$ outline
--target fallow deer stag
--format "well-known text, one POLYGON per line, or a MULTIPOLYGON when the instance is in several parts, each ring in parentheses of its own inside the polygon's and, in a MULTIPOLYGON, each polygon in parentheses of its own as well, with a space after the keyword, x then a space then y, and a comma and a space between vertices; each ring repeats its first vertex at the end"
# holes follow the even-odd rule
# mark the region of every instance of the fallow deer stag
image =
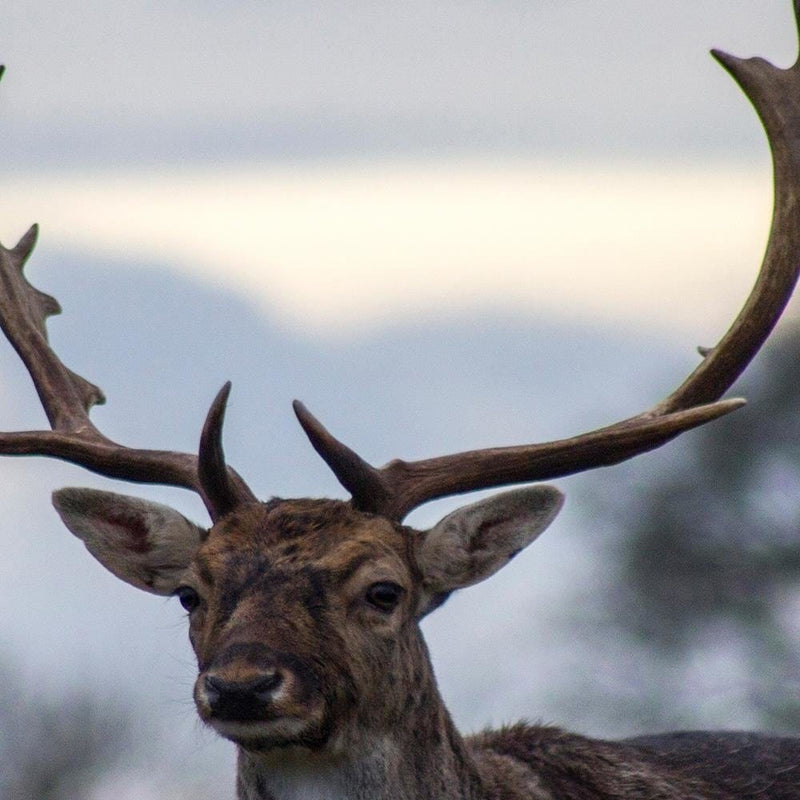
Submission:
POLYGON ((562 441, 460 453, 411 463, 397 460, 376 469, 335 438, 298 402, 297 418, 316 449, 352 496, 350 502, 308 499, 258 501, 243 479, 224 462, 221 435, 229 384, 215 398, 202 431, 198 455, 127 448, 108 439, 90 422, 89 408, 103 401, 102 391, 64 366, 48 345, 44 320, 60 310, 55 300, 27 284, 22 269, 35 243, 35 227, 11 250, 0 250, 0 325, 29 370, 52 430, 0 434, 0 454, 52 456, 116 479, 187 487, 201 495, 213 524, 207 531, 166 506, 105 492, 71 488, 55 492, 54 504, 67 526, 108 570, 137 588, 178 598, 189 614, 190 638, 200 667, 193 694, 201 719, 238 746, 238 797, 243 800, 490 800, 753 798, 800 798, 800 740, 745 733, 677 733, 617 741, 592 740, 551 727, 521 724, 463 739, 456 731, 438 692, 418 622, 457 589, 482 581, 503 566, 547 526, 561 507, 561 493, 546 485, 513 490, 457 510, 425 532, 401 524, 408 511, 434 498, 485 488, 541 480, 623 461, 741 406, 742 400, 719 400, 766 340, 792 292, 800 267, 800 62, 784 71, 759 58, 742 60, 716 51, 715 56, 742 87, 763 121, 775 161, 775 210, 766 256, 754 289, 732 327, 679 388, 652 409, 607 427, 562 441))

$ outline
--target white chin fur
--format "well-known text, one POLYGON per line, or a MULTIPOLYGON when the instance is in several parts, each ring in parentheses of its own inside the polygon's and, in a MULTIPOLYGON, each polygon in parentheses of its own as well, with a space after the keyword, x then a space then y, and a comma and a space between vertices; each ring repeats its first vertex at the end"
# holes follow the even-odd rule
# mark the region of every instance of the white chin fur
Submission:
POLYGON ((241 722, 209 719, 208 724, 223 737, 242 742, 263 739, 292 740, 301 735, 307 727, 307 722, 293 718, 283 718, 274 720, 241 722))

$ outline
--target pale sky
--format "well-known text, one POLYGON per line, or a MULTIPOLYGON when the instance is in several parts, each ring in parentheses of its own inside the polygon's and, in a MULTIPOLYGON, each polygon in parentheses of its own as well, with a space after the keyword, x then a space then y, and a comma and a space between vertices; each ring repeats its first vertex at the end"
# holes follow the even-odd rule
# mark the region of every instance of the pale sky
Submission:
POLYGON ((349 0, 345 4, 314 0, 163 1, 127 0, 3 0, 0 61, 9 67, 2 91, 3 144, 0 171, 38 165, 191 163, 338 155, 411 156, 467 153, 649 156, 760 153, 761 141, 730 80, 708 54, 713 46, 744 56, 759 53, 781 65, 790 63, 797 49, 790 0, 406 0, 349 0))

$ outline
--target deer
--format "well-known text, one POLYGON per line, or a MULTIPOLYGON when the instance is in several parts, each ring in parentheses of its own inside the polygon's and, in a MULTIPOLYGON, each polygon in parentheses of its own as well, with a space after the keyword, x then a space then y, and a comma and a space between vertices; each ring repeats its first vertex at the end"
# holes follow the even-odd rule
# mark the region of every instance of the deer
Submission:
MULTIPOLYGON (((300 402, 293 403, 296 416, 309 441, 350 496, 350 500, 258 498, 225 459, 221 436, 231 384, 226 383, 212 402, 201 432, 197 454, 133 448, 109 440, 90 420, 90 408, 105 401, 102 390, 64 365, 48 343, 46 319, 61 310, 55 299, 30 285, 23 270, 37 239, 34 225, 12 249, 0 248, 0 326, 28 370, 51 428, 0 433, 0 455, 56 457, 115 480, 182 487, 201 496, 211 527, 200 526, 166 505, 105 491, 70 487, 53 492, 53 504, 67 527, 106 570, 140 590, 177 598, 188 614, 190 641, 199 665, 192 695, 201 721, 237 746, 237 799, 242 800, 650 800, 800 799, 800 739, 749 732, 679 732, 616 740, 591 739, 553 726, 519 723, 465 737, 457 731, 439 693, 419 623, 457 591, 489 578, 542 533, 562 507, 562 492, 541 482, 624 461, 742 407, 744 400, 722 398, 769 337, 791 295, 800 272, 800 61, 785 71, 760 58, 742 59, 714 50, 713 54, 740 86, 763 122, 774 161, 774 214, 764 259, 750 296, 716 347, 700 350, 701 362, 670 396, 636 416, 560 441, 475 450, 410 462, 396 459, 377 469, 338 439, 300 402), (403 524, 408 512, 435 498, 523 484, 452 511, 427 531, 403 524)), ((800 26, 800 0, 794 0, 795 16, 800 26)))

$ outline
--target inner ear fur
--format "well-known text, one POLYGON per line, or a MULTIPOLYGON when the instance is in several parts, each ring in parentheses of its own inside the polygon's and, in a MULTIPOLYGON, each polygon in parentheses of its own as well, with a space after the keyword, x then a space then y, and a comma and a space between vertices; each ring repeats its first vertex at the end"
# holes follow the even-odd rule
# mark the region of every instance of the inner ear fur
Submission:
POLYGON ((563 494, 554 487, 545 485, 536 485, 503 493, 460 508, 446 516, 422 537, 417 556, 426 590, 431 594, 439 595, 480 582, 495 573, 538 536, 553 521, 563 504, 563 494))
POLYGON ((53 493, 53 504, 68 529, 83 542, 91 554, 114 575, 140 589, 161 595, 171 595, 179 584, 181 577, 192 561, 199 545, 206 536, 206 531, 170 507, 138 498, 85 488, 64 488, 53 493))

